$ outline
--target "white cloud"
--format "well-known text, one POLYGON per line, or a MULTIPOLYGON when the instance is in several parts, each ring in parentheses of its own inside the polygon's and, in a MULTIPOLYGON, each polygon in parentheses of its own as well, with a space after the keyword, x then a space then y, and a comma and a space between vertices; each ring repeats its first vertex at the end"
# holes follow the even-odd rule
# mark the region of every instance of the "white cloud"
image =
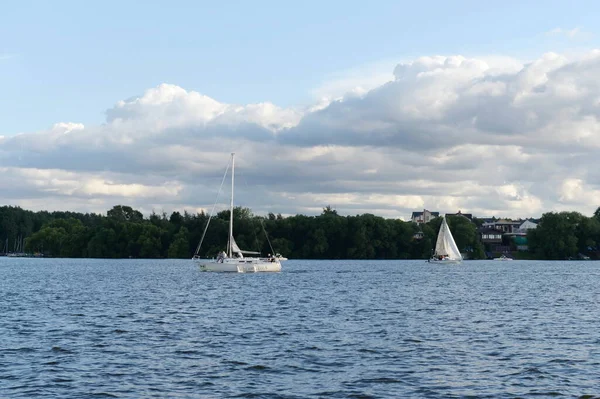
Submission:
POLYGON ((576 37, 589 36, 591 35, 589 33, 584 31, 577 27, 576 27, 572 29, 568 29, 558 28, 558 27, 546 32, 546 35, 551 36, 563 36, 572 39, 576 37))
POLYGON ((360 67, 352 68, 329 75, 324 82, 311 90, 313 97, 321 103, 325 103, 329 104, 331 101, 343 99, 345 97, 361 96, 373 89, 393 80, 394 76, 392 72, 398 61, 381 61, 381 62, 364 65, 360 67))
POLYGON ((86 126, 76 123, 57 123, 46 131, 0 137, 0 165, 6 188, 0 195, 1 202, 41 209, 105 210, 119 203, 127 203, 144 211, 211 208, 230 152, 237 151, 238 179, 236 202, 260 213, 318 213, 325 205, 335 206, 342 215, 368 212, 389 217, 407 217, 414 210, 425 208, 449 213, 460 210, 482 216, 524 217, 538 216, 545 211, 571 209, 590 214, 595 209, 600 187, 600 161, 596 157, 600 144, 600 50, 574 56, 549 53, 527 63, 508 57, 489 56, 478 58, 435 56, 417 58, 391 67, 378 78, 338 79, 321 87, 318 96, 329 97, 309 107, 282 108, 268 102, 257 104, 226 104, 202 94, 164 83, 137 97, 121 101, 107 111, 107 122, 100 126, 86 126))
POLYGON ((142 96, 118 102, 115 106, 107 111, 107 121, 124 127, 137 126, 142 122, 147 130, 157 132, 167 129, 204 126, 208 124, 219 125, 236 125, 244 123, 252 123, 274 132, 282 129, 291 127, 298 123, 302 114, 292 109, 283 109, 271 103, 250 104, 242 106, 221 103, 209 97, 193 91, 189 92, 182 88, 171 84, 162 84, 155 88, 149 89, 142 96))

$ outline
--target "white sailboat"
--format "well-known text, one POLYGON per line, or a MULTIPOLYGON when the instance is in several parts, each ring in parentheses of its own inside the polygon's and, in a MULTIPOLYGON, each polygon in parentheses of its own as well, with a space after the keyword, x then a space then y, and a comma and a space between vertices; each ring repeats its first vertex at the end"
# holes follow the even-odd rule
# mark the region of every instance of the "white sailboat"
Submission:
POLYGON ((240 273, 251 272, 280 272, 282 258, 274 255, 267 257, 244 257, 244 254, 249 255, 260 255, 260 252, 247 251, 240 249, 235 240, 233 232, 234 190, 234 174, 235 164, 234 157, 235 153, 231 153, 231 198, 230 209, 229 236, 227 248, 227 252, 223 251, 218 255, 216 259, 203 259, 199 257, 199 251, 205 234, 212 215, 210 216, 206 226, 201 240, 193 259, 199 266, 202 271, 225 272, 236 272, 240 273))
POLYGON ((429 260, 429 262, 448 264, 459 264, 462 260, 462 256, 459 251, 450 230, 445 218, 443 216, 442 223, 438 234, 435 251, 433 255, 429 260))

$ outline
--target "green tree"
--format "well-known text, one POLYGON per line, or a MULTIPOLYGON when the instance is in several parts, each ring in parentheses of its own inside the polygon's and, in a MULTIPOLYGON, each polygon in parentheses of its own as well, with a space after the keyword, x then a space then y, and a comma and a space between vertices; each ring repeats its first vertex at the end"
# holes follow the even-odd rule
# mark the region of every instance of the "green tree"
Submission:
POLYGON ((178 233, 175 235, 174 240, 170 245, 168 251, 168 258, 190 258, 191 256, 189 248, 188 231, 185 227, 181 227, 178 233))
POLYGON ((39 251, 54 256, 62 256, 62 249, 65 242, 67 242, 68 234, 66 230, 62 227, 54 227, 46 226, 39 231, 33 234, 27 241, 26 250, 29 251, 39 251))
POLYGON ((129 221, 130 222, 139 222, 143 221, 143 215, 140 211, 135 210, 129 206, 117 205, 107 212, 107 217, 123 222, 129 221))
POLYGON ((529 248, 538 258, 545 259, 564 259, 578 254, 578 238, 576 235, 577 225, 583 220, 583 216, 576 212, 562 212, 558 213, 550 212, 543 215, 537 228, 529 230, 527 235, 529 248))
POLYGON ((89 257, 96 258, 112 258, 119 257, 115 250, 117 239, 115 231, 111 228, 99 227, 94 233, 87 245, 87 252, 89 257))
POLYGON ((42 252, 48 255, 64 257, 82 257, 87 255, 86 245, 89 238, 87 229, 80 220, 73 218, 67 219, 55 219, 43 226, 40 230, 33 234, 27 239, 26 250, 29 252, 42 252))
POLYGON ((593 215, 594 218, 600 222, 600 207, 598 207, 595 211, 593 215))
POLYGON ((586 253, 594 250, 600 241, 600 221, 595 217, 587 218, 589 217, 582 216, 581 221, 576 225, 575 234, 577 238, 577 245, 579 252, 586 253))
POLYGON ((311 257, 323 258, 329 248, 329 245, 327 241, 327 238, 323 229, 319 228, 318 229, 311 231, 308 235, 307 245, 310 249, 311 257))
POLYGON ((142 228, 142 232, 138 238, 137 242, 140 246, 139 256, 142 258, 160 258, 161 244, 160 237, 161 231, 157 226, 150 224, 144 224, 142 228))

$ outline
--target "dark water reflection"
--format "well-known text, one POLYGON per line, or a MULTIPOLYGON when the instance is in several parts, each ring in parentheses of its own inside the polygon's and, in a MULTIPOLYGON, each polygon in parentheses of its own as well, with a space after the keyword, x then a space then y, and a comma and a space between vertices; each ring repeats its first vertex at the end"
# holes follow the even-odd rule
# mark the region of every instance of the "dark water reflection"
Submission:
POLYGON ((287 261, 281 274, 212 274, 199 272, 190 261, 19 259, 0 258, 0 397, 23 398, 37 397, 274 398, 335 398, 572 397, 600 396, 600 306, 600 262, 466 262, 460 266, 439 266, 417 261, 287 261))

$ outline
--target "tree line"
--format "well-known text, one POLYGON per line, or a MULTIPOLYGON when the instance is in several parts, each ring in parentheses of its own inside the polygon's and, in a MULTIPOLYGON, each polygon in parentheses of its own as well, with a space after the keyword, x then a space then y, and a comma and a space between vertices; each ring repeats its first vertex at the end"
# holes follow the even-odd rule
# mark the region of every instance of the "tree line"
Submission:
MULTIPOLYGON (((57 257, 128 258, 192 258, 210 216, 204 213, 173 212, 169 215, 153 213, 148 217, 128 206, 116 205, 105 215, 91 213, 31 211, 9 206, 0 207, 0 247, 6 252, 12 252, 17 241, 23 239, 25 252, 57 257)), ((397 219, 388 219, 370 214, 343 216, 327 206, 319 216, 298 215, 286 217, 270 213, 266 216, 255 216, 249 208, 235 207, 234 212, 234 235, 239 248, 258 251, 264 254, 275 252, 294 259, 425 259, 431 256, 442 219, 438 218, 420 226, 397 219)), ((545 213, 538 228, 528 232, 530 256, 541 259, 560 259, 596 251, 596 243, 600 242, 600 207, 593 216, 588 218, 576 212, 545 213)), ((486 249, 479 239, 477 229, 482 220, 471 221, 462 216, 448 216, 447 221, 459 249, 474 260, 486 257, 486 249)), ((227 246, 230 211, 226 210, 215 215, 211 221, 199 253, 203 257, 213 257, 227 246)))
POLYGON ((527 235, 529 250, 533 258, 539 259, 558 260, 576 258, 581 254, 598 259, 600 254, 600 206, 591 217, 587 217, 578 212, 552 212, 543 214, 537 229, 529 230, 527 235))

